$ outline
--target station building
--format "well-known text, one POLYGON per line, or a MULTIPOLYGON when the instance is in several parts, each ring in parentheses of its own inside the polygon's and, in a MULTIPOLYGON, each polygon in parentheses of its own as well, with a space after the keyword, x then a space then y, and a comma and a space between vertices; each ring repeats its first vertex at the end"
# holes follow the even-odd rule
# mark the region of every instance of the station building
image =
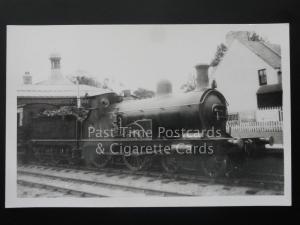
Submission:
POLYGON ((44 103, 52 105, 61 106, 75 105, 86 96, 91 96, 104 94, 112 91, 108 90, 87 85, 75 84, 65 77, 61 72, 61 56, 58 54, 51 54, 49 59, 51 64, 50 75, 46 80, 32 84, 32 76, 30 72, 26 72, 23 76, 23 83, 17 89, 17 99, 18 111, 17 109, 18 117, 18 125, 22 125, 23 111, 24 106, 29 104, 44 103))

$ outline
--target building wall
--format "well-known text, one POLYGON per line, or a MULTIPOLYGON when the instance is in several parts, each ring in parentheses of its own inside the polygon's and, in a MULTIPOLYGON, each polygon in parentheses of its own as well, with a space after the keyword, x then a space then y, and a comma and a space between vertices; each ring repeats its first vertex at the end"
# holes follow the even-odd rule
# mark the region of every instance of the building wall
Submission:
POLYGON ((214 72, 211 78, 216 79, 217 85, 217 89, 223 93, 227 100, 229 104, 229 112, 248 111, 257 110, 257 103, 256 92, 259 86, 258 70, 262 69, 266 69, 267 77, 267 84, 274 84, 278 83, 278 78, 277 71, 270 66, 264 61, 249 49, 238 41, 236 40, 232 42, 232 43, 223 59, 214 72))

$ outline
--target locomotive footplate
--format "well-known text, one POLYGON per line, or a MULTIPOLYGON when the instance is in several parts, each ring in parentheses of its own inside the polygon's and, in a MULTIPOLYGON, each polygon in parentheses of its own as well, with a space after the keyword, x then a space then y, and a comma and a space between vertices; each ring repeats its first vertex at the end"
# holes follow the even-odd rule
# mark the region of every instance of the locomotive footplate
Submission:
POLYGON ((220 154, 225 154, 245 152, 254 152, 261 149, 264 149, 266 144, 273 145, 273 138, 222 138, 215 138, 187 139, 189 138, 181 139, 131 139, 127 138, 101 139, 86 139, 80 140, 80 145, 83 149, 92 148, 97 154, 110 155, 136 154, 165 155, 176 153, 180 155, 190 154, 194 155, 209 154, 207 155, 220 154))

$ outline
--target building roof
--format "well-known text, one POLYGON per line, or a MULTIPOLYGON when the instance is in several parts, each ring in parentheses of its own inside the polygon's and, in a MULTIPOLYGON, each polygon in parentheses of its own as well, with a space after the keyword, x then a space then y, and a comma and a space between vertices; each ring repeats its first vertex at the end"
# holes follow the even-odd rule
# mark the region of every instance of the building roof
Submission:
POLYGON ((231 43, 235 40, 237 40, 244 45, 250 50, 275 69, 280 68, 281 68, 281 52, 280 45, 267 42, 263 41, 251 41, 250 38, 251 32, 247 31, 231 31, 227 33, 226 38, 227 45, 231 45, 231 43))
POLYGON ((259 41, 251 41, 240 39, 238 39, 239 41, 247 47, 254 53, 267 63, 272 67, 275 69, 281 68, 281 63, 280 46, 278 45, 273 44, 269 44, 259 41))
POLYGON ((273 84, 271 85, 264 85, 260 86, 256 93, 259 94, 264 94, 278 92, 282 92, 282 84, 273 84))
MULTIPOLYGON (((40 85, 42 84, 37 85, 33 84, 34 85, 24 85, 20 86, 17 90, 17 96, 20 97, 41 97, 45 98, 47 97, 66 98, 70 98, 77 97, 78 88, 77 85, 40 85)), ((82 97, 86 96, 86 93, 88 96, 99 95, 109 93, 113 92, 112 91, 87 85, 79 85, 79 96, 82 97)))
POLYGON ((74 85, 71 81, 64 77, 61 77, 57 79, 53 79, 51 76, 49 79, 36 83, 36 85, 74 85))
POLYGON ((62 74, 60 70, 61 69, 51 69, 51 73, 47 80, 41 81, 36 83, 36 85, 74 85, 74 83, 70 80, 64 76, 62 74))
MULTIPOLYGON (((17 88, 17 97, 22 97, 53 98, 76 98, 79 93, 79 97, 100 95, 108 93, 112 93, 113 91, 92 86, 88 85, 76 85, 70 80, 63 76, 60 69, 60 61, 61 57, 58 53, 54 53, 50 55, 51 65, 51 70, 50 75, 47 80, 42 81, 35 84, 24 84, 17 88), (53 62, 53 58, 57 58, 57 62, 53 62)), ((24 74, 27 75, 27 73, 24 74)))

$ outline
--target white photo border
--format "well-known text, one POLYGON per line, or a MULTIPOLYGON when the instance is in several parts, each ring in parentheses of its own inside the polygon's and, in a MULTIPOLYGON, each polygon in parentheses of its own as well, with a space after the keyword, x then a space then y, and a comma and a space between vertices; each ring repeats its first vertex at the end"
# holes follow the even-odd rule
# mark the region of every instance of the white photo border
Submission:
MULTIPOLYGON (((284 76, 282 80, 283 94, 283 105, 284 129, 283 133, 284 147, 284 193, 282 196, 278 195, 270 196, 220 196, 184 197, 132 197, 116 198, 112 197, 108 198, 78 198, 74 197, 52 198, 18 198, 17 195, 17 101, 17 89, 16 85, 17 77, 11 75, 10 70, 11 66, 16 66, 8 60, 7 60, 6 83, 6 157, 5 162, 6 166, 5 189, 5 208, 34 207, 172 207, 203 206, 207 207, 216 206, 291 206, 291 131, 290 72, 289 23, 278 23, 278 32, 285 34, 286 42, 281 46, 282 64, 282 73, 284 76)), ((16 26, 7 26, 7 58, 9 59, 11 40, 10 31, 16 26)), ((251 24, 235 24, 237 28, 251 26, 251 24)), ((218 25, 222 26, 227 24, 210 24, 211 26, 218 25)), ((265 24, 252 24, 255 25, 267 25, 265 24)), ((64 25, 67 26, 78 26, 76 25, 64 25)), ((134 26, 144 26, 142 25, 131 25, 134 26)))

